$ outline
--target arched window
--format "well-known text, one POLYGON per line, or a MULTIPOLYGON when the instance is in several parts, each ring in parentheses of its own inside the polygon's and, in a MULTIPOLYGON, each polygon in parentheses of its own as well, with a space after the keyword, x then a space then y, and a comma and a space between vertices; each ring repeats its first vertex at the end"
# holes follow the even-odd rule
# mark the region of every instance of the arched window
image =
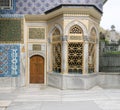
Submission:
POLYGON ((55 28, 52 35, 52 67, 54 72, 61 72, 61 44, 60 35, 60 31, 56 28, 55 28))
POLYGON ((70 28, 69 37, 70 40, 82 40, 83 36, 83 31, 80 26, 76 24, 77 25, 75 25, 70 28))
POLYGON ((83 40, 82 42, 83 36, 83 31, 80 26, 78 26, 77 24, 73 26, 70 28, 69 34, 68 49, 68 69, 69 73, 78 73, 78 74, 82 73, 83 67, 82 69, 83 65, 82 67, 83 63, 83 40))
POLYGON ((88 67, 89 73, 95 72, 96 58, 96 53, 95 55, 96 49, 96 40, 97 34, 95 28, 92 28, 90 33, 89 44, 89 53, 87 54, 89 54, 88 58, 89 62, 88 60, 88 66, 89 68, 88 67))
POLYGON ((96 32, 95 28, 93 28, 91 29, 90 38, 90 42, 91 42, 95 43, 96 41, 96 32))

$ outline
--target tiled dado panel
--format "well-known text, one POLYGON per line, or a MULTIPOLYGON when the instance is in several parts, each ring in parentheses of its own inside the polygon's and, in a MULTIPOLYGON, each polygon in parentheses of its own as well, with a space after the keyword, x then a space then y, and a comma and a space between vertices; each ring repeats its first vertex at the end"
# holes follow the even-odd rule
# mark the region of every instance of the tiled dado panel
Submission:
POLYGON ((7 19, 3 18, 0 18, 0 42, 22 42, 23 40, 23 19, 17 18, 5 18, 7 19))
POLYGON ((55 7, 61 4, 79 4, 94 5, 100 9, 102 12, 103 2, 102 0, 16 0, 16 2, 15 4, 15 0, 13 0, 14 2, 13 1, 14 5, 13 10, 0 10, 0 13, 3 14, 9 14, 7 13, 11 14, 15 13, 13 14, 39 14, 43 13, 48 10, 50 10, 50 9, 55 7))
POLYGON ((3 44, 3 46, 1 43, 0 48, 0 77, 11 77, 18 76, 20 73, 20 45, 16 44, 7 45, 3 44))

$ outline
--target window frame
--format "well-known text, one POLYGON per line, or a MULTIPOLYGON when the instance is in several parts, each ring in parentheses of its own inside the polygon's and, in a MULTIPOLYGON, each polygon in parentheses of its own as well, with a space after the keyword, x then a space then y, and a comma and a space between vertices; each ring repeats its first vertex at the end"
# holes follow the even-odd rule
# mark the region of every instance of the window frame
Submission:
POLYGON ((13 0, 8 0, 9 4, 7 7, 7 5, 5 6, 0 5, 0 10, 5 9, 7 9, 8 10, 13 8, 13 0))

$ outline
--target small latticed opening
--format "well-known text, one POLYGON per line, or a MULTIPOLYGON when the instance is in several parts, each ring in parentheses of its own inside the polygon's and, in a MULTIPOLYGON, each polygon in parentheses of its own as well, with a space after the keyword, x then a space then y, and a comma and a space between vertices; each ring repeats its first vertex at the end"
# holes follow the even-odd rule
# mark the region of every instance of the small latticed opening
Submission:
POLYGON ((52 40, 53 42, 60 41, 60 33, 59 29, 55 28, 55 29, 52 36, 52 40))
POLYGON ((83 40, 83 31, 80 26, 78 26, 77 24, 75 25, 70 28, 69 35, 69 40, 83 40))
POLYGON ((71 27, 70 30, 70 34, 82 34, 83 32, 80 26, 76 25, 75 25, 71 27))
POLYGON ((53 31, 53 36, 60 35, 60 32, 58 28, 55 28, 54 33, 53 31))

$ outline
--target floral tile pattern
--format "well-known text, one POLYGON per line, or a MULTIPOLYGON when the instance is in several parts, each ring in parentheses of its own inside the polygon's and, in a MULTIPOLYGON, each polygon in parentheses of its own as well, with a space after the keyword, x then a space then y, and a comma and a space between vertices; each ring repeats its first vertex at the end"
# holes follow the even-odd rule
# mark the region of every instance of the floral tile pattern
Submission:
POLYGON ((17 45, 7 45, 3 44, 3 46, 1 43, 0 48, 0 77, 16 76, 18 76, 20 73, 20 45, 15 44, 17 45))

